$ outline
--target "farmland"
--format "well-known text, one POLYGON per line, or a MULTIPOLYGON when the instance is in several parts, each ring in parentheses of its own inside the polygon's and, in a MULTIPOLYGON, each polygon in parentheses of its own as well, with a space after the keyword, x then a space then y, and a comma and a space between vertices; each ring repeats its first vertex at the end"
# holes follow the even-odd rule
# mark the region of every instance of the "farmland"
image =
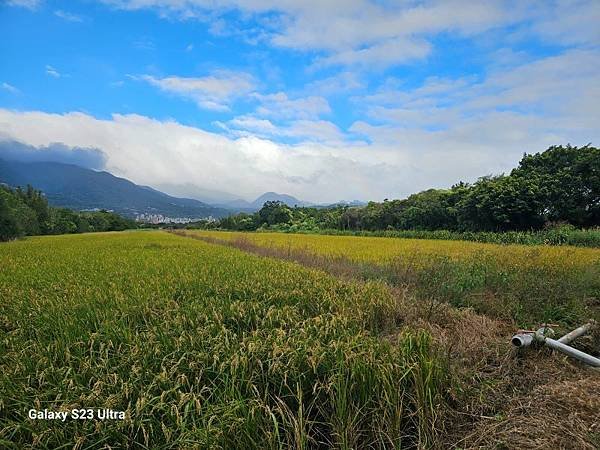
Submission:
POLYGON ((469 242, 371 237, 311 235, 275 233, 249 233, 205 231, 186 231, 188 235, 223 241, 236 246, 268 249, 275 256, 317 260, 318 266, 342 266, 355 276, 368 279, 383 279, 392 284, 409 287, 425 300, 443 301, 458 306, 469 306, 491 316, 514 321, 521 326, 531 327, 545 321, 571 325, 589 316, 598 317, 597 300, 600 296, 600 249, 544 246, 500 245, 469 242))
MULTIPOLYGON (((593 394, 600 386, 595 375, 577 363, 537 350, 515 354, 507 341, 517 326, 535 326, 545 319, 556 319, 559 331, 598 314, 599 250, 579 248, 502 246, 464 242, 263 233, 184 232, 136 231, 35 237, 0 245, 0 446, 10 448, 98 448, 107 447, 176 448, 496 448, 562 447, 595 448, 600 438, 596 430, 600 407, 593 394), (34 408, 41 417, 88 408, 112 412, 112 420, 32 420, 29 411, 34 408)), ((588 351, 598 344, 585 340, 588 351)))
POLYGON ((105 445, 162 448, 272 448, 330 446, 342 448, 430 446, 435 438, 447 376, 426 332, 405 330, 389 340, 379 336, 394 330, 394 298, 380 283, 345 282, 296 264, 249 255, 237 250, 158 232, 127 232, 30 238, 0 246, 0 446, 11 448, 36 447, 98 448, 105 445), (76 408, 106 408, 125 412, 125 420, 67 420, 63 422, 28 419, 28 409, 66 411, 76 408))

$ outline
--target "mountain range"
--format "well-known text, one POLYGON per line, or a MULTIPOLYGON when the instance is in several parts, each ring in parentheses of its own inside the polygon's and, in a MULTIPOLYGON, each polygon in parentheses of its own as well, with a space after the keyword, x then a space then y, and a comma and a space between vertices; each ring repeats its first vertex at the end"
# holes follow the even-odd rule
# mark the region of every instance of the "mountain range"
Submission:
MULTIPOLYGON (((51 205, 80 210, 105 209, 114 211, 128 217, 135 217, 142 214, 157 214, 173 218, 191 218, 222 217, 238 212, 253 212, 259 210, 266 201, 280 201, 290 206, 305 206, 310 205, 289 195, 267 192, 251 202, 235 198, 235 196, 217 191, 198 189, 194 196, 225 200, 223 203, 213 204, 194 199, 169 195, 147 186, 138 185, 126 179, 114 176, 108 172, 89 169, 77 165, 58 162, 42 161, 19 161, 0 159, 0 182, 14 187, 30 185, 44 192, 51 205)), ((188 192, 193 186, 170 186, 168 191, 184 190, 188 192)))
POLYGON ((65 207, 77 210, 108 209, 128 217, 135 217, 141 214, 158 214, 173 218, 191 218, 222 217, 229 215, 231 211, 204 203, 194 199, 173 197, 149 187, 137 185, 126 179, 117 177, 107 172, 88 169, 76 165, 54 162, 31 162, 9 161, 0 159, 0 182, 13 186, 25 186, 29 184, 44 192, 51 205, 65 207))

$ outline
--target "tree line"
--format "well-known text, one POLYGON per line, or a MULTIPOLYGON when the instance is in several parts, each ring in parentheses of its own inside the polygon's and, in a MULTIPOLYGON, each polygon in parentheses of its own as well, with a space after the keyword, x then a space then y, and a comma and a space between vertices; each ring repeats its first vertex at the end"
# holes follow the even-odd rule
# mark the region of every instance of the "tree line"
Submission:
POLYGON ((51 207, 42 192, 28 186, 24 189, 18 187, 14 189, 4 185, 0 185, 0 241, 6 241, 25 236, 57 234, 79 233, 97 231, 119 231, 138 227, 136 222, 108 211, 80 212, 64 208, 51 207))
POLYGON ((499 232, 540 230, 556 224, 564 224, 579 228, 600 227, 600 149, 590 146, 578 147, 568 146, 551 146, 544 152, 524 155, 517 167, 507 175, 487 176, 482 177, 472 184, 461 182, 448 189, 430 189, 412 195, 404 199, 371 202, 362 207, 341 206, 330 208, 306 207, 290 207, 280 202, 268 202, 255 214, 239 214, 224 218, 215 223, 202 223, 195 226, 219 228, 242 231, 251 231, 259 229, 271 229, 285 231, 309 231, 330 230, 355 231, 406 230, 468 232, 499 232))

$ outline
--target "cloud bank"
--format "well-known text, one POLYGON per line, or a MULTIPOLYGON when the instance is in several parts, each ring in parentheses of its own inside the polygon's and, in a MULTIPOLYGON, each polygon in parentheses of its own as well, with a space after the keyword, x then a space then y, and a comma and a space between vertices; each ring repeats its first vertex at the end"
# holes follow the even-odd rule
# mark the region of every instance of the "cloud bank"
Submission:
POLYGON ((305 200, 317 202, 332 202, 344 199, 369 199, 398 198, 429 187, 446 187, 460 180, 472 180, 481 174, 481 166, 497 172, 507 170, 514 166, 524 151, 540 151, 553 144, 565 143, 564 135, 552 130, 554 124, 535 117, 525 118, 510 112, 497 112, 450 129, 433 133, 419 129, 405 130, 387 125, 375 126, 359 122, 353 126, 355 131, 374 137, 371 144, 348 142, 333 144, 309 142, 286 145, 252 135, 234 138, 183 125, 173 121, 161 121, 134 114, 125 115, 115 114, 108 121, 82 113, 52 114, 41 112, 20 112, 0 109, 0 138, 17 140, 38 147, 48 146, 55 141, 70 147, 101 149, 106 158, 104 165, 108 171, 143 185, 189 185, 201 188, 237 193, 250 199, 268 190, 289 193, 305 200))
POLYGON ((86 168, 96 170, 101 170, 105 168, 107 157, 102 151, 96 148, 89 148, 71 147, 61 143, 53 143, 38 147, 11 140, 0 140, 0 159, 24 162, 45 162, 49 161, 77 165, 86 168))

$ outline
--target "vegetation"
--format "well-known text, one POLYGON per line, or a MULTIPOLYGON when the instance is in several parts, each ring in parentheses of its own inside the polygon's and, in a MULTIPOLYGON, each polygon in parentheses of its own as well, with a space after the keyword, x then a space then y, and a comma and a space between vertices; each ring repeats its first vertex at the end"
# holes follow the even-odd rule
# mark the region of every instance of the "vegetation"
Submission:
POLYGON ((582 230, 576 228, 570 225, 562 225, 538 231, 490 232, 460 232, 444 230, 395 230, 373 231, 353 231, 329 229, 310 231, 306 231, 292 227, 288 227, 284 225, 267 229, 261 229, 256 231, 277 231, 287 233, 316 234, 351 236, 391 237, 396 238, 442 240, 457 240, 508 245, 508 244, 529 245, 564 245, 596 248, 600 247, 600 227, 582 230))
POLYGON ((326 265, 336 264, 364 279, 377 279, 410 289, 427 305, 429 301, 444 302, 461 307, 468 306, 493 317, 514 321, 521 326, 532 327, 544 322, 573 325, 592 316, 600 318, 597 300, 600 296, 600 250, 564 247, 506 246, 470 242, 402 239, 386 239, 375 237, 355 237, 269 233, 245 233, 206 231, 193 231, 193 235, 225 241, 243 247, 253 246, 280 249, 273 256, 284 254, 305 259, 306 255, 326 259, 326 265))
POLYGON ((554 146, 542 153, 524 156, 517 167, 508 175, 481 178, 473 184, 460 183, 447 190, 431 189, 412 195, 405 199, 370 203, 363 207, 340 206, 332 208, 291 208, 280 202, 267 202, 260 211, 254 214, 241 214, 222 219, 216 224, 198 223, 199 228, 219 228, 240 231, 251 231, 265 229, 295 232, 319 232, 325 230, 338 230, 347 232, 408 230, 412 232, 436 231, 440 233, 426 235, 427 238, 447 237, 482 241, 520 243, 564 243, 600 247, 600 231, 581 232, 576 229, 600 226, 600 149, 593 147, 554 146), (497 237, 490 233, 504 233, 497 237))
MULTIPOLYGON (((578 229, 598 225, 598 149, 555 146, 542 154, 526 156, 509 176, 483 178, 472 185, 460 184, 447 191, 429 190, 403 200, 372 203, 362 208, 290 208, 278 202, 267 202, 257 214, 242 214, 200 226, 264 232, 178 231, 196 240, 156 231, 35 237, 14 241, 15 236, 123 229, 135 225, 109 212, 81 213, 49 207, 45 197, 37 190, 0 188, 0 239, 13 241, 0 246, 0 447, 13 448, 362 448, 463 448, 597 447, 597 436, 590 432, 598 421, 598 405, 576 403, 580 398, 595 398, 598 381, 565 358, 555 359, 540 369, 542 359, 516 358, 507 353, 507 338, 519 327, 530 329, 548 322, 560 333, 589 318, 600 319, 600 249, 532 245, 540 243, 598 246, 599 229, 578 229), (30 420, 27 411, 32 410, 68 411, 78 408, 106 408, 125 412, 125 420, 30 420), (364 236, 274 233, 267 230, 352 234, 364 236)), ((584 350, 597 353, 597 337, 588 336, 584 350)))
POLYGON ((29 186, 24 190, 20 188, 13 189, 0 185, 0 241, 6 241, 25 236, 77 233, 96 231, 118 231, 137 227, 136 222, 107 211, 87 212, 77 212, 64 208, 58 208, 50 207, 46 198, 42 193, 29 186))
POLYGON ((398 321, 394 296, 380 283, 345 282, 295 264, 251 255, 233 249, 153 231, 40 237, 2 244, 0 259, 0 363, 0 446, 7 448, 98 448, 103 446, 153 448, 424 448, 433 445, 443 407, 448 374, 427 333, 404 330, 393 339, 381 336, 397 329, 398 321), (68 420, 63 423, 27 419, 28 408, 66 411, 75 408, 110 408, 127 412, 125 420, 68 420))

